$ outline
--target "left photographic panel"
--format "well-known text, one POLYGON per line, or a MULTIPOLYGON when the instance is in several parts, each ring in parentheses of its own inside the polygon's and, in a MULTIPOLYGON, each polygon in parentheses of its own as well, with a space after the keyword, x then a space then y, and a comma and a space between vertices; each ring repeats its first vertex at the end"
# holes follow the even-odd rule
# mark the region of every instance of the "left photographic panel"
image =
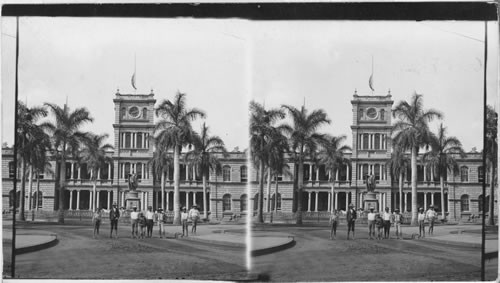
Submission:
POLYGON ((246 233, 249 79, 249 41, 246 20, 37 17, 18 17, 2 17, 2 63, 2 147, 3 277, 11 279, 13 268, 17 279, 169 279, 236 281, 248 278, 246 233))

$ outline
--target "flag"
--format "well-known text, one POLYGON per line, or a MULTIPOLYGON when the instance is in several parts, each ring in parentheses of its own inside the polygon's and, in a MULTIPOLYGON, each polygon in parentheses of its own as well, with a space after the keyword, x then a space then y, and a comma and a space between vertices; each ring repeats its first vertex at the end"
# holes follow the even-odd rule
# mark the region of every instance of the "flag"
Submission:
POLYGON ((135 79, 135 75, 136 77, 135 71, 131 79, 131 83, 134 89, 136 89, 136 87, 135 82, 136 84, 135 79))
POLYGON ((373 75, 372 73, 369 79, 369 86, 372 91, 374 91, 373 82, 373 75))

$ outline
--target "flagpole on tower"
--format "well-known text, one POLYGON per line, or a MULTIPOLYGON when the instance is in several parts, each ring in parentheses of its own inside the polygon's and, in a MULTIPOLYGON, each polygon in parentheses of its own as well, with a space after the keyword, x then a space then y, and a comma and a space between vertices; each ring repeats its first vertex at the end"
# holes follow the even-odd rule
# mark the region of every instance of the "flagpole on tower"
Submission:
POLYGON ((372 67, 371 74, 369 80, 369 86, 372 91, 372 95, 374 94, 373 79, 374 71, 373 54, 372 57, 372 67))
POLYGON ((132 77, 131 80, 132 87, 134 88, 134 94, 136 94, 136 55, 134 52, 134 72, 132 77))

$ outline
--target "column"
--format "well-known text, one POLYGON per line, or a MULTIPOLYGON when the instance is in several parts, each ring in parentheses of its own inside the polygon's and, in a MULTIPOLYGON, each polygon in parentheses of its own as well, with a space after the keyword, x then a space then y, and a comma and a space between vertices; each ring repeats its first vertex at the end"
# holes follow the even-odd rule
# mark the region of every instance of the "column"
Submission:
POLYGON ((78 166, 78 178, 80 181, 81 177, 81 168, 82 167, 78 166))
POLYGON ((427 171, 425 167, 423 167, 424 175, 424 181, 427 181, 427 171))
POLYGON ((346 165, 346 180, 349 181, 350 181, 350 180, 349 165, 346 165))
POLYGON ((189 210, 189 200, 190 192, 186 192, 186 204, 185 205, 187 210, 189 210))
POLYGON ((382 194, 383 196, 382 192, 380 195, 379 193, 379 211, 383 211, 384 210, 383 207, 382 201, 383 197, 382 194))
POLYGON ((124 207, 125 205, 125 194, 123 191, 121 194, 121 201, 122 199, 121 203, 124 207))
POLYGON ((90 191, 89 196, 89 210, 91 210, 92 212, 93 208, 92 206, 93 202, 93 191, 90 191))
POLYGON ((197 204, 196 201, 196 192, 193 192, 193 205, 196 204, 197 204))
POLYGON ((187 181, 189 176, 188 175, 189 170, 189 166, 187 163, 185 166, 185 180, 187 181))
POLYGON ((339 171, 337 168, 336 172, 335 181, 339 181, 339 171))
POLYGON ((428 210, 427 209, 427 192, 422 193, 424 194, 424 211, 428 210))
POLYGON ((404 211, 406 212, 408 210, 407 207, 407 193, 405 192, 403 193, 404 197, 404 211))
POLYGON ((74 179, 74 165, 75 165, 72 161, 71 166, 71 174, 70 179, 74 179))
POLYGON ((308 210, 306 211, 310 212, 311 210, 310 211, 311 207, 311 192, 308 192, 308 210))
POLYGON ((319 181, 319 168, 317 168, 316 171, 316 181, 319 181))
POLYGON ((79 205, 80 201, 80 190, 78 190, 77 193, 77 199, 76 210, 79 210, 80 209, 79 205))
POLYGON ((145 169, 145 164, 143 163, 141 163, 141 170, 142 174, 141 178, 143 179, 147 179, 144 177, 146 176, 145 169))
POLYGON ((143 133, 143 148, 146 148, 146 140, 148 137, 147 138, 147 133, 143 133))
POLYGON ((150 205, 149 200, 149 193, 147 192, 145 192, 145 208, 148 209, 146 208, 150 205))
POLYGON ((309 181, 312 181, 312 170, 313 172, 312 167, 313 167, 312 164, 309 164, 309 181))
POLYGON ((363 207, 363 193, 359 193, 359 203, 360 201, 359 206, 359 207, 363 207))
POLYGON ((332 206, 331 203, 332 205, 331 201, 331 197, 332 197, 331 193, 328 193, 328 211, 331 212, 332 210, 331 211, 332 206))
POLYGON ((111 163, 108 163, 108 180, 111 180, 111 163))
POLYGON ((97 191, 97 197, 95 201, 95 205, 94 207, 98 208, 100 205, 99 206, 100 202, 100 191, 97 191))
POLYGON ((431 170, 431 181, 434 182, 434 171, 432 167, 431 170))
POLYGON ((73 190, 69 190, 70 194, 69 205, 69 210, 73 210, 72 204, 73 190))
POLYGON ((384 179, 383 176, 384 178, 383 174, 383 170, 382 169, 383 165, 381 164, 380 163, 379 168, 380 180, 382 180, 384 179))
POLYGON ((102 179, 100 177, 101 168, 98 168, 97 177, 98 180, 102 179))
POLYGON ((372 135, 370 133, 368 136, 368 149, 371 149, 372 145, 371 140, 372 135))
POLYGON ((335 197, 335 206, 334 204, 335 209, 338 209, 338 192, 333 193, 336 195, 334 195, 335 197))
POLYGON ((364 177, 363 173, 364 175, 363 168, 363 164, 359 164, 360 179, 363 180, 363 175, 364 177))
POLYGON ((434 200, 434 193, 431 193, 431 205, 435 205, 434 200))
POLYGON ((380 141, 380 149, 383 149, 383 135, 381 134, 379 135, 380 141))
POLYGON ((193 166, 193 181, 197 180, 196 179, 196 168, 197 167, 193 166))
POLYGON ((108 199, 107 205, 107 209, 110 209, 111 207, 111 191, 108 191, 107 201, 108 199))
POLYGON ((318 205, 319 193, 317 190, 315 193, 315 212, 318 212, 318 205))

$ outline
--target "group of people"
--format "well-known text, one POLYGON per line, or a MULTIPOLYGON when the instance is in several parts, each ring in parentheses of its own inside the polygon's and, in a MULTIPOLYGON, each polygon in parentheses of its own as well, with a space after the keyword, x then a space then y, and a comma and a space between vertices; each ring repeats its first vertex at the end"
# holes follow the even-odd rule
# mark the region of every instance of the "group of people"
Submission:
MULTIPOLYGON (((167 215, 161 207, 156 211, 153 212, 152 206, 148 206, 147 210, 145 213, 138 211, 135 205, 130 213, 132 233, 131 237, 139 239, 152 238, 153 232, 153 228, 157 222, 160 238, 166 237, 165 225, 167 222, 167 215)), ((182 207, 181 210, 182 237, 188 236, 189 219, 193 224, 191 233, 196 234, 197 224, 200 219, 200 214, 197 205, 193 205, 189 212, 186 211, 186 207, 182 207)), ((118 227, 118 221, 120 217, 120 211, 117 207, 116 203, 114 203, 112 208, 109 213, 109 217, 111 226, 110 235, 111 239, 114 231, 115 233, 115 238, 118 238, 117 225, 118 227)), ((100 227, 102 220, 103 209, 99 207, 93 214, 92 220, 94 228, 93 235, 94 239, 98 237, 100 227)))
MULTIPOLYGON (((402 232, 401 225, 404 220, 404 216, 401 214, 399 209, 395 209, 394 213, 391 213, 389 208, 387 206, 384 211, 376 214, 373 207, 371 207, 367 216, 369 239, 390 239, 390 232, 391 226, 395 226, 395 234, 398 239, 402 239, 402 232)), ((419 229, 419 237, 425 237, 425 225, 427 221, 429 224, 428 234, 432 235, 435 222, 437 218, 437 213, 434 209, 434 206, 430 206, 429 210, 425 213, 423 208, 419 209, 418 219, 419 229)), ((352 231, 352 239, 355 239, 355 223, 359 213, 354 208, 354 206, 351 202, 346 213, 347 229, 347 240, 349 240, 352 231)), ((331 229, 330 234, 330 239, 336 239, 336 235, 339 213, 336 209, 331 213, 330 220, 330 225, 331 229)))

